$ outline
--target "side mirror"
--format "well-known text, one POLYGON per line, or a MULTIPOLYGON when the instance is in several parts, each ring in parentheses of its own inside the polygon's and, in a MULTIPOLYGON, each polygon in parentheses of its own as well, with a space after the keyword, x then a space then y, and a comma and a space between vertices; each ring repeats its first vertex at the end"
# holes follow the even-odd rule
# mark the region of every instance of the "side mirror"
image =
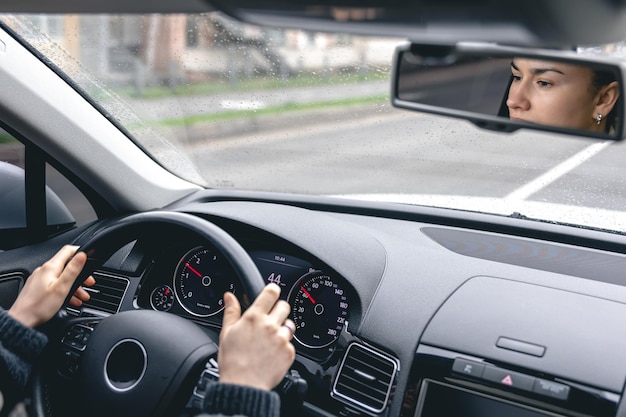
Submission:
MULTIPOLYGON (((27 242, 26 238, 27 233, 25 187, 25 174, 23 169, 9 163, 0 161, 0 250, 6 250, 21 246, 27 242)), ((47 233, 51 235, 60 231, 68 229, 75 225, 75 220, 68 209, 61 200, 50 188, 46 187, 47 233)))
POLYGON ((392 104, 400 108, 466 119, 482 128, 506 132, 524 128, 603 139, 620 140, 624 138, 624 74, 626 67, 622 62, 605 57, 579 55, 573 51, 545 50, 499 46, 491 44, 471 43, 461 43, 454 45, 428 45, 406 44, 396 47, 392 77, 392 104))

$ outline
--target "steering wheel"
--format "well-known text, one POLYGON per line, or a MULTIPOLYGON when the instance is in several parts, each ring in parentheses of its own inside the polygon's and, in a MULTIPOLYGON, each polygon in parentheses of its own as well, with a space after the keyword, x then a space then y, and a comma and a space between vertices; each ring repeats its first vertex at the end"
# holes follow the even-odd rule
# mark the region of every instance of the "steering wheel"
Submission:
MULTIPOLYGON (((94 416, 147 416, 156 417, 175 414, 188 398, 197 379, 190 375, 199 375, 209 358, 217 352, 217 346, 210 336, 198 326, 183 318, 172 314, 149 310, 131 310, 112 315, 99 321, 89 338, 80 357, 80 365, 74 377, 78 391, 75 396, 78 414, 94 416)), ((96 234, 79 249, 88 255, 87 263, 74 284, 66 302, 86 278, 101 266, 116 250, 135 239, 187 231, 212 244, 231 265, 252 301, 261 291, 265 284, 254 262, 234 238, 215 225, 194 215, 178 212, 155 211, 128 216, 96 234)), ((41 372, 37 372, 33 389, 33 410, 40 417, 48 416, 41 372)), ((60 314, 56 319, 67 326, 75 320, 60 314)))

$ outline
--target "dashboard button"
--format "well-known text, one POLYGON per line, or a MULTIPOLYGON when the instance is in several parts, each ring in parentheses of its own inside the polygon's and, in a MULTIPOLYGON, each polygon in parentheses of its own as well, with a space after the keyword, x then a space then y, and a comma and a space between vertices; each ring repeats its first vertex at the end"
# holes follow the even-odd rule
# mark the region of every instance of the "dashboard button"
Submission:
POLYGON ((569 386, 551 381, 537 378, 533 388, 533 392, 536 393, 554 398, 562 400, 567 400, 568 398, 570 389, 569 386))
POLYGON ((454 360, 453 367, 453 372, 465 375, 469 377, 481 378, 485 367, 483 364, 463 359, 458 358, 454 360))
POLYGON ((503 385, 531 392, 534 386, 536 378, 523 374, 491 366, 485 367, 483 375, 483 379, 503 385))
POLYGON ((516 340, 504 337, 500 337, 496 344, 497 347, 539 357, 543 357, 545 353, 546 349, 544 346, 516 340))

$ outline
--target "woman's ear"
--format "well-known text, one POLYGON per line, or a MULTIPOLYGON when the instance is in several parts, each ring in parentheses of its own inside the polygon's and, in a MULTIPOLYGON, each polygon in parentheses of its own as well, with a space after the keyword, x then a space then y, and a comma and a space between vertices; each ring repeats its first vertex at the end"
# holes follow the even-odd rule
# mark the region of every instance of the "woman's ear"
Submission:
POLYGON ((619 97, 619 85, 617 81, 614 81, 602 87, 597 94, 594 115, 601 114, 605 117, 611 112, 617 101, 619 97))

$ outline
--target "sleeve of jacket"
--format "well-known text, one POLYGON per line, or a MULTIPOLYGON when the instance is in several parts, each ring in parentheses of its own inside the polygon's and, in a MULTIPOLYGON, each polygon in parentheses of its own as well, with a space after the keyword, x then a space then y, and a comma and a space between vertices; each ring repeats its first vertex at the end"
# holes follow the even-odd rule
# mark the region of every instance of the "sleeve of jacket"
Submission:
POLYGON ((23 325, 15 320, 4 310, 0 308, 0 388, 4 401, 0 415, 4 415, 11 410, 16 403, 23 399, 25 389, 31 375, 32 364, 39 358, 48 341, 46 336, 42 333, 23 325))
POLYGON ((216 383, 209 386, 206 393, 203 406, 204 414, 201 416, 229 416, 262 417, 279 417, 280 413, 280 398, 276 392, 269 391, 231 384, 216 383))

